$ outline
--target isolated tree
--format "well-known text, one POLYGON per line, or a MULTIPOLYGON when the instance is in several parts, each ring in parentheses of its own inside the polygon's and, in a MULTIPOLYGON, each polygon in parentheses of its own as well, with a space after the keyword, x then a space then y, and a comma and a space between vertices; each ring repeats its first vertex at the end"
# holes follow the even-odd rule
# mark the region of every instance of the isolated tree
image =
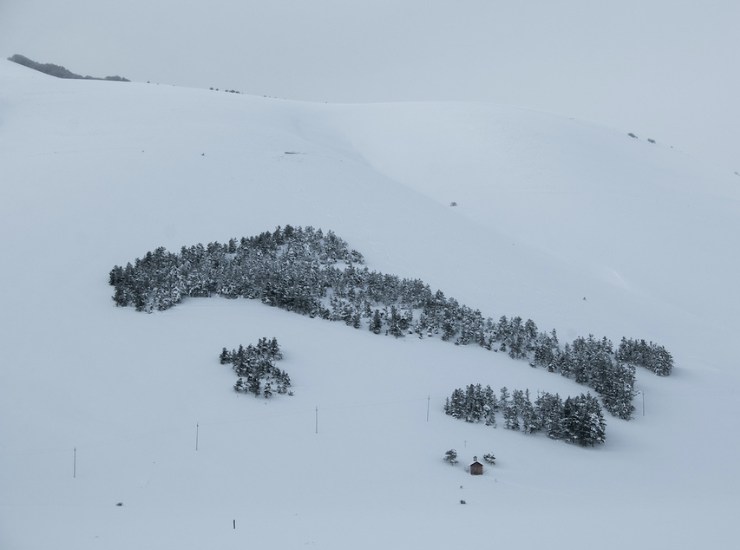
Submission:
POLYGON ((376 334, 380 334, 382 327, 382 319, 380 315, 380 311, 376 308, 369 326, 370 331, 376 334))

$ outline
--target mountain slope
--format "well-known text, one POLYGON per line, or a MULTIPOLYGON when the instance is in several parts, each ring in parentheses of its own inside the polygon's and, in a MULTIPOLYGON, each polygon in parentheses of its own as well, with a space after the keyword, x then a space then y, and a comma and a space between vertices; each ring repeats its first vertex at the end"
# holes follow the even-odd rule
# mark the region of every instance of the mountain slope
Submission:
POLYGON ((269 547, 363 548, 501 543, 527 547, 643 544, 726 547, 740 492, 733 470, 740 451, 732 437, 737 381, 730 338, 739 326, 730 313, 738 301, 732 283, 738 266, 728 251, 737 232, 737 200, 730 183, 665 146, 633 141, 624 134, 545 115, 480 104, 320 105, 142 84, 58 81, 4 62, 0 64, 0 229, 5 270, 1 292, 0 428, 4 444, 0 482, 0 541, 4 548, 242 547, 249 543, 269 547), (638 373, 637 417, 629 423, 608 418, 606 445, 589 450, 522 434, 454 421, 440 411, 452 389, 473 382, 576 396, 586 388, 486 350, 426 340, 385 338, 243 300, 192 299, 166 312, 147 315, 113 307, 107 271, 161 245, 170 248, 255 234, 287 223, 331 229, 364 254, 371 269, 420 278, 489 316, 520 314, 568 339, 591 332, 617 340, 621 335, 658 340, 672 350, 678 368, 668 380, 638 373), (256 342, 262 336, 278 337, 297 395, 267 402, 234 394, 232 374, 216 360, 221 348, 256 342), (453 446, 465 461, 493 450, 500 462, 477 480, 440 459, 453 446))
POLYGON ((181 86, 235 88, 249 94, 318 101, 364 102, 438 100, 491 101, 533 108, 604 123, 665 142, 737 172, 736 152, 740 144, 740 86, 735 57, 740 45, 736 29, 740 6, 735 0, 714 0, 710 5, 669 0, 623 0, 612 5, 585 0, 532 0, 526 3, 483 0, 407 0, 401 4, 385 0, 365 3, 330 0, 265 2, 260 0, 212 0, 207 4, 174 0, 131 0, 125 4, 94 4, 87 0, 4 0, 0 5, 0 58, 20 53, 38 60, 65 64, 87 74, 123 74, 137 81, 165 82, 181 86))

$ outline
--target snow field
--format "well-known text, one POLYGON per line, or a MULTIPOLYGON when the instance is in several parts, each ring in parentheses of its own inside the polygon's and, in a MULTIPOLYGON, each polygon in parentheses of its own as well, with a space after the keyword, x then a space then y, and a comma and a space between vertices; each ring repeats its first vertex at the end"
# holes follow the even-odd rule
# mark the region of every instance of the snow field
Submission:
POLYGON ((139 84, 57 81, 3 62, 0 66, 0 231, 4 273, 0 296, 0 432, 4 441, 0 472, 0 546, 11 549, 68 548, 311 546, 326 548, 429 547, 498 543, 529 547, 621 547, 625 546, 728 548, 740 492, 734 469, 740 450, 733 434, 738 376, 733 361, 736 260, 732 254, 737 225, 736 191, 726 180, 668 148, 633 142, 623 134, 563 119, 481 104, 327 106, 139 84), (242 300, 191 299, 169 311, 147 315, 113 307, 107 271, 161 245, 177 251, 180 246, 255 234, 287 223, 331 229, 365 255, 369 268, 422 279, 488 316, 522 315, 567 341, 579 335, 644 337, 665 344, 678 366, 667 380, 640 371, 637 416, 628 423, 607 416, 607 443, 593 450, 453 420, 440 410, 452 389, 471 383, 574 395, 587 389, 497 353, 435 341, 383 337, 242 300), (233 393, 234 374, 217 360, 220 349, 252 343, 264 336, 279 338, 296 395, 266 401, 233 393), (499 460, 479 479, 465 474, 462 464, 492 450, 499 460), (452 468, 441 460, 445 450, 455 447, 462 463, 452 468), (77 449, 77 475, 73 478, 73 449, 77 449))

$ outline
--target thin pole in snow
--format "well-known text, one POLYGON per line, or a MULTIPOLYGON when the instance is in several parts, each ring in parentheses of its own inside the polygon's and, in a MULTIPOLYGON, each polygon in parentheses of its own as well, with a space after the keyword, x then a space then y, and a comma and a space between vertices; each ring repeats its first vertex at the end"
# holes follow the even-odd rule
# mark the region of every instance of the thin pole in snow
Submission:
POLYGON ((200 424, 196 423, 196 435, 195 450, 198 451, 199 441, 199 425, 200 424))
POLYGON ((235 531, 236 527, 236 522, 234 518, 233 523, 233 528, 235 531))
POLYGON ((426 421, 429 422, 430 408, 430 395, 428 395, 427 404, 427 412, 426 421))

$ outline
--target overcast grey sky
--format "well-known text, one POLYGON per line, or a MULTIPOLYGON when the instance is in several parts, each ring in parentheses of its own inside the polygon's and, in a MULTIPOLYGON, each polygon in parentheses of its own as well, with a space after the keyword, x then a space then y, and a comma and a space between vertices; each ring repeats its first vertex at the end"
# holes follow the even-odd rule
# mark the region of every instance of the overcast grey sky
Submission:
POLYGON ((59 63, 76 72, 95 75, 119 74, 135 80, 201 87, 235 88, 248 93, 317 101, 472 100, 496 101, 588 119, 667 142, 740 171, 737 152, 740 147, 740 78, 737 60, 740 56, 740 3, 736 0, 697 1, 673 0, 227 0, 0 0, 0 55, 21 53, 39 61, 59 63))

